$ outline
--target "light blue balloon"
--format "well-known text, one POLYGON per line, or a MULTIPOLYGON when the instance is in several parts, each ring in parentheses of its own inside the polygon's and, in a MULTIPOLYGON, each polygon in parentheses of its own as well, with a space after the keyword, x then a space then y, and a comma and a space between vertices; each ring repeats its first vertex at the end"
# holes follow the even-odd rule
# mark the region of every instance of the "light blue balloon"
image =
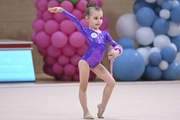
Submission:
POLYGON ((172 9, 170 13, 170 17, 172 21, 179 24, 180 22, 180 6, 179 6, 172 8, 172 9))
POLYGON ((146 7, 144 7, 140 8, 137 12, 136 17, 136 19, 139 25, 146 27, 151 27, 151 26, 155 20, 156 18, 155 12, 150 8, 146 7))
POLYGON ((169 31, 169 23, 166 19, 160 18, 158 18, 158 20, 157 18, 153 24, 152 28, 154 32, 156 35, 165 34, 169 31))
POLYGON ((150 54, 148 60, 149 58, 149 64, 153 66, 158 66, 162 60, 162 58, 161 54, 157 52, 154 52, 150 54))
POLYGON ((161 69, 157 66, 154 66, 148 65, 145 70, 145 77, 150 80, 158 80, 162 77, 162 73, 161 69))
POLYGON ((124 49, 123 53, 122 55, 117 57, 114 62, 113 67, 113 72, 116 79, 117 77, 117 80, 128 81, 135 81, 139 79, 142 75, 145 69, 145 63, 143 58, 136 50, 132 49, 124 49))
POLYGON ((164 0, 161 5, 162 8, 164 9, 171 10, 173 6, 172 1, 170 0, 164 0))
POLYGON ((163 73, 163 78, 167 80, 177 80, 180 76, 180 65, 176 62, 171 62, 173 63, 169 64, 169 66, 163 73))
POLYGON ((162 59, 168 62, 169 63, 173 62, 174 61, 176 57, 176 53, 174 49, 172 48, 173 47, 168 46, 164 47, 161 51, 162 59))
POLYGON ((120 44, 123 48, 123 49, 127 49, 127 48, 131 49, 135 49, 136 47, 135 42, 130 38, 125 37, 121 38, 117 41, 119 45, 120 44))
POLYGON ((153 9, 154 8, 153 4, 148 3, 144 0, 136 0, 133 5, 133 10, 135 14, 136 14, 139 9, 143 7, 148 7, 153 9))
POLYGON ((180 52, 180 33, 178 36, 171 38, 171 42, 175 44, 177 48, 177 52, 180 52))

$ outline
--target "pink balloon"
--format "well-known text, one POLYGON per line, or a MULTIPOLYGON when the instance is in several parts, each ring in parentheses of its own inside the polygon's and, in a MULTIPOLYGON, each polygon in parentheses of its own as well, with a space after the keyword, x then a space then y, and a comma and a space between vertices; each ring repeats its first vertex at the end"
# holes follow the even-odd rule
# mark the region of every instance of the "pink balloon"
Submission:
POLYGON ((71 64, 75 66, 77 66, 79 61, 81 57, 81 56, 77 54, 76 54, 72 56, 70 60, 71 64))
POLYGON ((55 20, 60 23, 61 22, 66 19, 67 19, 64 15, 60 13, 56 13, 55 15, 54 13, 54 20, 55 20))
POLYGON ((42 19, 43 17, 43 12, 39 10, 36 12, 36 16, 38 19, 42 19))
POLYGON ((69 41, 71 45, 78 48, 79 47, 80 47, 85 44, 86 39, 84 39, 86 38, 82 35, 83 34, 78 31, 77 31, 73 33, 69 36, 69 41))
POLYGON ((75 25, 74 24, 71 20, 66 20, 68 19, 64 20, 63 20, 60 25, 60 30, 66 34, 69 35, 73 33, 76 29, 75 25))
POLYGON ((36 34, 38 33, 34 32, 33 33, 31 36, 31 41, 36 45, 37 45, 36 40, 36 34))
POLYGON ((47 10, 43 13, 43 19, 46 21, 51 20, 53 18, 53 14, 51 13, 47 10))
POLYGON ((46 72, 46 74, 51 76, 55 76, 55 74, 52 69, 52 66, 45 64, 43 66, 43 70, 45 74, 46 72))
POLYGON ((75 8, 72 12, 73 15, 79 20, 81 20, 83 17, 83 13, 79 10, 75 8))
POLYGON ((60 31, 58 31, 54 33, 51 38, 51 41, 54 46, 60 48, 64 47, 68 42, 68 36, 62 32, 60 31))
POLYGON ((57 80, 61 80, 63 77, 62 76, 64 75, 60 74, 57 74, 53 77, 57 80))
POLYGON ((42 31, 42 32, 37 33, 36 38, 35 37, 37 45, 41 47, 45 47, 44 48, 50 45, 51 43, 50 37, 46 32, 42 31))
POLYGON ((79 81, 79 74, 77 73, 73 75, 73 80, 75 81, 79 81))
POLYGON ((76 4, 76 8, 83 12, 85 12, 86 8, 87 2, 86 0, 81 0, 76 4))
POLYGON ((90 80, 91 81, 95 79, 96 79, 97 76, 96 75, 94 72, 90 71, 89 81, 90 80))
POLYGON ((77 48, 77 53, 82 56, 83 55, 87 52, 89 45, 85 44, 81 47, 79 48, 77 48))
POLYGON ((40 19, 36 19, 33 23, 33 29, 37 32, 43 31, 44 30, 44 26, 45 24, 44 20, 40 19))
POLYGON ((39 10, 43 11, 43 12, 47 10, 47 6, 48 2, 47 0, 41 0, 38 2, 38 6, 39 10))
POLYGON ((73 12, 72 11, 74 7, 73 4, 69 1, 63 1, 60 6, 69 12, 73 12))
POLYGON ((101 26, 100 27, 101 30, 107 29, 108 27, 108 23, 109 25, 108 19, 105 17, 103 17, 103 22, 101 26))
POLYGON ((47 49, 47 51, 48 55, 49 55, 56 58, 57 57, 61 54, 61 50, 60 49, 55 47, 54 45, 50 45, 47 49))
POLYGON ((52 35, 54 33, 59 30, 59 23, 54 20, 50 20, 46 22, 45 25, 45 30, 48 34, 52 35))
POLYGON ((71 76, 64 74, 63 75, 63 81, 71 81, 72 80, 72 76, 71 76))
POLYGON ((56 0, 52 0, 48 2, 48 7, 47 5, 48 9, 50 7, 56 7, 60 6, 59 2, 56 0))
POLYGON ((35 0, 34 5, 36 9, 39 9, 38 4, 40 0, 35 0))
POLYGON ((98 4, 96 4, 100 7, 102 7, 103 3, 103 0, 97 0, 98 4))
POLYGON ((69 44, 65 45, 67 46, 64 46, 62 50, 64 55, 68 56, 69 57, 73 56, 75 54, 76 50, 74 47, 69 44))
POLYGON ((89 26, 88 22, 84 19, 81 19, 80 22, 83 26, 88 28, 89 26))
POLYGON ((52 57, 48 55, 46 55, 46 57, 45 55, 43 59, 45 63, 49 65, 53 65, 56 61, 56 58, 52 57))
POLYGON ((57 74, 62 74, 63 72, 63 68, 57 61, 52 67, 53 72, 57 74))
POLYGON ((64 73, 70 76, 74 75, 76 72, 76 67, 75 66, 71 64, 68 64, 64 66, 64 73))
POLYGON ((62 54, 62 55, 59 56, 58 59, 59 64, 63 66, 68 64, 70 60, 68 57, 62 54))
POLYGON ((47 55, 47 51, 46 48, 39 47, 37 48, 39 53, 43 56, 46 56, 47 55))

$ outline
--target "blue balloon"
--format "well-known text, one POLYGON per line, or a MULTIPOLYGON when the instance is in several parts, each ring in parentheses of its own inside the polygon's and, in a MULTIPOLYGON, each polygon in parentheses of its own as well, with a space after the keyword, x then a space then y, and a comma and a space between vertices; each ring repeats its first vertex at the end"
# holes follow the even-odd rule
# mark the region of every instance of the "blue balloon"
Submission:
POLYGON ((140 8, 137 12, 136 17, 136 19, 139 25, 146 27, 150 27, 153 23, 155 20, 156 16, 154 11, 150 8, 146 7, 144 7, 140 8))
POLYGON ((118 56, 115 60, 113 66, 113 72, 116 79, 117 77, 117 80, 128 81, 135 81, 139 79, 142 75, 145 69, 145 63, 143 58, 136 50, 132 49, 124 49, 124 50, 121 56, 118 56))
POLYGON ((172 1, 170 0, 164 0, 161 5, 162 8, 164 9, 171 10, 173 6, 172 1))
POLYGON ((151 53, 148 59, 149 59, 149 64, 153 66, 158 66, 162 60, 162 58, 161 54, 157 52, 152 52, 154 53, 151 53))
POLYGON ((179 24, 180 22, 180 14, 179 16, 180 12, 180 6, 179 6, 172 8, 172 9, 170 13, 170 17, 172 21, 179 24))
POLYGON ((167 80, 177 80, 180 76, 180 65, 176 62, 171 62, 173 63, 169 64, 169 66, 163 73, 163 78, 167 80))
POLYGON ((176 57, 176 53, 174 49, 172 48, 173 47, 168 46, 164 47, 161 51, 162 59, 168 62, 169 63, 173 62, 174 61, 176 57))
POLYGON ((152 80, 158 80, 162 77, 162 73, 161 69, 157 66, 154 66, 148 65, 145 70, 145 75, 147 79, 152 80))
POLYGON ((158 5, 155 9, 156 16, 157 14, 159 17, 159 12, 160 12, 162 8, 159 6, 158 5))
POLYGON ((169 23, 166 19, 160 18, 158 18, 158 20, 157 18, 153 24, 152 28, 154 32, 156 35, 165 34, 169 31, 169 23))
POLYGON ((153 4, 148 3, 144 0, 136 0, 133 5, 133 10, 135 14, 136 14, 139 9, 143 7, 148 7, 153 9, 154 8, 153 4))
POLYGON ((131 49, 135 49, 136 47, 135 42, 130 38, 125 37, 121 38, 117 41, 119 45, 120 44, 123 48, 123 49, 127 49, 127 48, 131 49))
POLYGON ((171 42, 175 44, 177 48, 177 52, 180 52, 180 33, 179 35, 171 39, 171 42))

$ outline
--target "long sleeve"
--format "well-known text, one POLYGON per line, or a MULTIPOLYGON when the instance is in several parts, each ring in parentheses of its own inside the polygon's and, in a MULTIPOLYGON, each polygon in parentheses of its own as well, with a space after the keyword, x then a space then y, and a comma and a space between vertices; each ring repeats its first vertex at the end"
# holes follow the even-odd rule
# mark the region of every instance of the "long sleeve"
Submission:
POLYGON ((78 19, 73 15, 67 11, 65 10, 63 10, 62 14, 66 16, 68 18, 73 21, 78 30, 84 35, 86 35, 86 30, 84 26, 82 26, 82 25, 78 19))

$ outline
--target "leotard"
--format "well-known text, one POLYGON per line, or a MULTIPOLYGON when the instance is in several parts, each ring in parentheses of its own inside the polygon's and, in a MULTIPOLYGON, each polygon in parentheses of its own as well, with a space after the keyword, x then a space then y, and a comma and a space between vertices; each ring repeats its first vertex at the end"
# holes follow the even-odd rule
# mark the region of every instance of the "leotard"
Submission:
POLYGON ((86 53, 81 58, 81 60, 85 60, 89 65, 90 68, 92 69, 96 67, 102 60, 106 51, 106 42, 107 42, 112 46, 113 46, 115 50, 119 50, 121 54, 123 50, 122 48, 118 43, 114 41, 110 35, 105 31, 101 31, 101 33, 99 33, 95 31, 90 29, 83 26, 82 25, 76 17, 67 11, 65 10, 63 10, 62 13, 64 15, 68 18, 73 21, 78 30, 84 35, 88 42, 89 46, 89 47, 86 53))

